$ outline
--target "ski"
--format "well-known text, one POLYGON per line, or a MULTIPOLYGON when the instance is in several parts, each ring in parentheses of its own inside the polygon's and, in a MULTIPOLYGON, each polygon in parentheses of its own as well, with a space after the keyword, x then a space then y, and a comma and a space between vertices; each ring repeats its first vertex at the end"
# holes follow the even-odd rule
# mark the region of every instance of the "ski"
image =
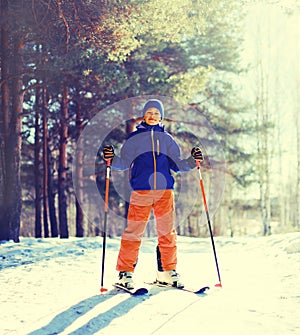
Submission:
POLYGON ((147 284, 159 287, 163 287, 168 288, 175 289, 191 293, 196 294, 205 294, 206 291, 210 289, 210 287, 208 286, 204 286, 197 290, 195 290, 183 287, 177 287, 170 284, 164 283, 162 283, 158 281, 153 281, 155 282, 147 283, 147 284))
POLYGON ((122 290, 127 293, 128 293, 133 296, 135 296, 144 295, 148 293, 148 289, 143 287, 141 287, 134 289, 129 289, 125 287, 121 284, 117 283, 116 282, 113 286, 118 289, 122 290))

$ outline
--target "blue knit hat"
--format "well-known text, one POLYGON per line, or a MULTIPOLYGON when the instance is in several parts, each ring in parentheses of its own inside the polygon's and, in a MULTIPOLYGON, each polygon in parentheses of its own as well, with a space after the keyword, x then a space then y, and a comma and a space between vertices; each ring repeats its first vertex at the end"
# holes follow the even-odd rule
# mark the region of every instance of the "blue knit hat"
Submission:
POLYGON ((142 116, 144 116, 146 112, 149 108, 154 108, 158 109, 161 115, 161 119, 165 118, 164 117, 164 109, 163 105, 161 101, 156 99, 149 99, 145 104, 143 109, 143 113, 142 116))

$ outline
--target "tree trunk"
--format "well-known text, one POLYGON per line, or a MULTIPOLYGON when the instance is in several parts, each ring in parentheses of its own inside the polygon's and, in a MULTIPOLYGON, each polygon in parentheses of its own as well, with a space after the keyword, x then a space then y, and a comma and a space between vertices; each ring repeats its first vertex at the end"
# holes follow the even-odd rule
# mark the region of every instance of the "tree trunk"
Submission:
POLYGON ((40 150, 41 149, 40 142, 40 122, 39 103, 38 103, 40 99, 39 94, 39 89, 36 95, 36 104, 35 127, 35 131, 34 154, 34 161, 35 195, 35 238, 42 238, 42 229, 41 220, 42 216, 41 209, 41 201, 42 197, 41 190, 41 174, 40 169, 41 171, 40 150))
MULTIPOLYGON (((268 131, 269 113, 268 108, 269 110, 268 92, 269 88, 268 77, 268 73, 266 73, 263 61, 262 47, 263 41, 258 38, 257 41, 257 88, 258 90, 256 100, 256 123, 258 135, 257 140, 258 164, 257 168, 259 181, 258 179, 260 194, 260 207, 262 219, 263 231, 263 235, 267 235, 270 231, 271 227, 270 226, 271 209, 270 202, 270 183, 269 174, 270 166, 269 158, 270 154, 268 150, 269 148, 269 135, 268 131)), ((258 29, 257 36, 261 36, 261 26, 258 24, 258 29)))
POLYGON ((9 238, 16 242, 19 242, 20 220, 22 203, 21 192, 20 167, 21 149, 21 142, 22 144, 21 133, 22 119, 21 117, 23 108, 22 77, 21 75, 22 71, 22 57, 23 45, 19 36, 17 36, 14 41, 14 48, 11 71, 13 79, 12 82, 12 106, 9 130, 10 131, 7 143, 6 158, 6 165, 5 202, 6 218, 9 222, 10 232, 9 238))
POLYGON ((8 80, 9 72, 9 43, 7 22, 5 19, 7 16, 8 4, 8 0, 2 0, 1 3, 2 22, 1 37, 1 71, 0 69, 2 86, 1 87, 1 100, 0 127, 1 125, 0 138, 0 184, 0 240, 9 240, 9 223, 6 219, 5 203, 6 181, 6 149, 8 134, 9 105, 9 84, 8 80))
POLYGON ((83 211, 80 205, 83 201, 83 152, 82 143, 80 137, 82 130, 82 122, 80 110, 80 107, 77 102, 76 118, 77 138, 78 138, 77 143, 76 167, 76 184, 77 182, 76 189, 76 237, 84 237, 84 218, 83 211))
POLYGON ((268 155, 268 152, 266 152, 265 141, 266 134, 264 132, 267 130, 263 129, 264 122, 264 81, 261 62, 259 64, 258 73, 259 83, 259 90, 257 98, 256 111, 256 120, 258 132, 257 141, 258 165, 257 172, 258 170, 258 180, 260 195, 260 207, 262 220, 263 230, 263 236, 267 235, 269 223, 268 222, 268 210, 266 188, 266 182, 267 184, 266 175, 266 171, 268 171, 266 164, 266 155, 268 155))
MULTIPOLYGON (((297 159, 296 188, 296 211, 295 220, 293 223, 294 229, 299 230, 300 228, 300 217, 299 219, 300 211, 300 193, 299 195, 300 189, 300 128, 299 130, 300 124, 300 101, 299 103, 300 95, 300 85, 299 80, 300 82, 299 76, 297 76, 296 89, 296 100, 295 98, 296 104, 296 122, 297 128, 296 126, 297 148, 297 159)), ((298 72, 299 74, 299 70, 298 68, 298 72)))
POLYGON ((43 114, 43 219, 44 233, 44 237, 47 238, 49 237, 48 212, 48 136, 47 113, 47 104, 46 89, 47 88, 43 87, 42 92, 43 114))
POLYGON ((67 217, 67 205, 66 190, 67 168, 67 147, 68 129, 67 125, 68 111, 68 89, 67 85, 64 85, 62 95, 61 117, 60 132, 59 162, 58 181, 58 185, 59 207, 59 216, 60 238, 67 238, 69 237, 67 217))
POLYGON ((51 237, 58 237, 58 226, 56 214, 55 199, 55 193, 53 185, 53 175, 54 171, 53 164, 53 158, 50 151, 49 147, 47 148, 48 152, 48 156, 47 154, 48 160, 48 196, 49 214, 51 233, 51 237))

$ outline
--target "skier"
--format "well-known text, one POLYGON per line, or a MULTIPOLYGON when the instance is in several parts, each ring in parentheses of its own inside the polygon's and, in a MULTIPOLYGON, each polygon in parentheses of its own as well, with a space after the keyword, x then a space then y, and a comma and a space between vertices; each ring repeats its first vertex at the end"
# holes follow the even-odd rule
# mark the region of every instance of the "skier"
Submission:
POLYGON ((161 122, 164 117, 164 108, 161 100, 151 99, 145 103, 142 114, 144 120, 137 126, 137 130, 131 133, 121 149, 119 157, 115 155, 113 146, 104 146, 103 151, 103 160, 111 160, 112 169, 123 171, 130 168, 130 185, 132 189, 127 219, 127 226, 122 235, 120 248, 116 268, 119 273, 119 283, 129 289, 134 289, 133 274, 137 261, 142 238, 152 209, 156 220, 156 228, 158 237, 157 256, 157 281, 179 287, 184 287, 176 270, 177 260, 176 231, 174 226, 175 216, 173 188, 174 188, 174 179, 170 171, 179 172, 189 171, 196 166, 195 160, 203 161, 203 155, 199 147, 194 147, 191 151, 191 156, 186 159, 181 159, 179 146, 170 134, 166 132, 161 122))

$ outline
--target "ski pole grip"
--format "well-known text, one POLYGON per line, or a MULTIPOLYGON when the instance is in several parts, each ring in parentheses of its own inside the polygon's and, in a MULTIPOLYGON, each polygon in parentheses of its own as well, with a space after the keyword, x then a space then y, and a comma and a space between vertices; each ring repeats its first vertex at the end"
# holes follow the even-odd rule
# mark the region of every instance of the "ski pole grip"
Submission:
POLYGON ((199 170, 200 166, 200 161, 198 160, 196 160, 196 166, 199 170))
POLYGON ((106 166, 109 167, 111 166, 111 159, 107 159, 109 160, 106 160, 106 166))

